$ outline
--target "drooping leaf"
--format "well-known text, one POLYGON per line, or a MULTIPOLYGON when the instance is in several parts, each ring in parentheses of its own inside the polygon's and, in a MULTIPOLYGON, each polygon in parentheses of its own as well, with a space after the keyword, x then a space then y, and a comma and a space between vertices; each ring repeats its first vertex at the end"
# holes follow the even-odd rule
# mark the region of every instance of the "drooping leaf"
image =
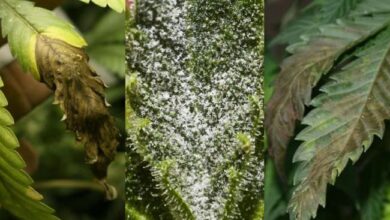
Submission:
POLYGON ((107 6, 120 13, 124 11, 125 9, 125 0, 79 0, 86 3, 90 3, 91 1, 95 4, 101 7, 107 7, 107 6))
MULTIPOLYGON (((22 158, 17 152, 15 148, 19 147, 18 141, 13 131, 9 126, 13 125, 14 121, 10 113, 5 108, 7 102, 3 94, 0 90, 0 117, 0 171, 1 169, 0 178, 0 205, 9 211, 14 215, 25 220, 39 220, 43 219, 54 220, 58 218, 53 215, 54 210, 50 208, 41 202, 40 201, 43 197, 31 187, 33 182, 31 178, 23 169, 26 165, 22 158)), ((4 85, 0 77, 0 88, 4 85)))
POLYGON ((327 184, 334 184, 336 178, 342 171, 350 160, 355 163, 362 153, 369 148, 375 135, 382 138, 384 130, 384 119, 390 119, 390 94, 388 85, 390 84, 390 29, 387 29, 364 49, 356 53, 357 59, 332 76, 332 81, 320 89, 325 93, 313 99, 312 104, 315 108, 304 118, 302 123, 308 125, 295 139, 304 141, 294 155, 294 162, 300 162, 295 175, 294 182, 295 187, 289 205, 289 211, 292 219, 307 220, 316 215, 318 205, 325 206, 327 184))
MULTIPOLYGON (((92 170, 97 178, 102 181, 106 185, 104 180, 107 175, 107 168, 111 161, 113 161, 116 153, 118 131, 114 124, 114 120, 108 111, 107 107, 108 105, 104 97, 104 84, 99 77, 88 65, 88 58, 84 51, 79 48, 69 45, 62 41, 50 38, 40 35, 37 41, 37 64, 43 80, 51 89, 55 90, 55 103, 59 105, 64 112, 64 118, 67 128, 75 132, 78 140, 85 144, 86 162, 92 166, 92 170)), ((109 194, 111 189, 108 189, 109 194)))
POLYGON ((295 128, 295 123, 303 117, 305 105, 308 105, 311 99, 311 90, 317 83, 323 74, 326 74, 332 67, 336 59, 346 51, 384 28, 390 21, 389 16, 378 15, 373 17, 366 17, 366 16, 340 20, 335 24, 325 25, 321 27, 321 32, 313 35, 303 42, 290 46, 289 49, 293 54, 282 63, 281 70, 276 80, 274 93, 268 104, 266 112, 266 126, 270 152, 275 161, 277 169, 282 177, 284 174, 284 163, 286 148, 295 128))

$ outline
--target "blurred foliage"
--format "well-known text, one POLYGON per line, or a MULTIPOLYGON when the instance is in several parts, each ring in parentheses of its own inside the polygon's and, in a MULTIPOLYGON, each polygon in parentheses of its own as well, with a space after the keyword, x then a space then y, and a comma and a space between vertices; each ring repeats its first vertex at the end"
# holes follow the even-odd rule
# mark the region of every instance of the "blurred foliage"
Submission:
MULTIPOLYGON (((93 176, 88 165, 84 163, 84 154, 83 147, 75 141, 74 134, 66 130, 64 123, 60 122, 62 114, 58 108, 51 104, 53 100, 51 98, 16 123, 15 130, 18 137, 30 143, 38 154, 39 168, 32 176, 35 181, 35 188, 44 195, 46 203, 56 210, 56 215, 62 219, 95 220, 101 220, 124 219, 124 174, 125 170, 124 145, 124 140, 121 140, 117 157, 109 169, 108 182, 116 187, 118 191, 118 198, 113 201, 107 201, 100 185, 93 181, 93 176)), ((107 9, 103 9, 93 5, 87 5, 81 2, 69 1, 64 4, 63 9, 87 39, 89 46, 87 50, 94 62, 99 65, 98 73, 105 72, 103 78, 110 78, 110 83, 106 93, 109 103, 113 106, 109 109, 115 117, 117 125, 123 135, 124 127, 124 45, 124 21, 123 14, 119 14, 107 9)), ((0 209, 0 219, 14 219, 5 211, 0 209)))

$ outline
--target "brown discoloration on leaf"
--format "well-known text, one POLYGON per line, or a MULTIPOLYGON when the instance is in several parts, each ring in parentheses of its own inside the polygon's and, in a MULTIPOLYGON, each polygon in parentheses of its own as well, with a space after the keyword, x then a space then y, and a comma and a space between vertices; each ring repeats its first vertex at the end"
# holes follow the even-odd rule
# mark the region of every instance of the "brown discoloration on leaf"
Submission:
POLYGON ((314 35, 306 42, 294 46, 293 55, 286 59, 281 66, 281 71, 276 80, 275 89, 274 93, 267 106, 265 125, 267 132, 269 144, 269 151, 275 162, 278 172, 283 179, 286 179, 285 174, 285 162, 286 149, 295 129, 295 123, 303 117, 305 106, 309 105, 311 98, 311 90, 318 82, 322 75, 328 72, 332 67, 335 60, 347 50, 381 30, 387 23, 389 19, 359 18, 355 20, 346 20, 334 25, 325 26, 324 32, 320 34, 314 35))
POLYGON ((364 151, 369 148, 375 135, 382 138, 385 128, 384 121, 390 118, 390 95, 388 86, 390 82, 390 44, 388 40, 390 36, 390 30, 386 30, 374 40, 375 44, 355 54, 358 58, 333 75, 333 81, 320 88, 324 93, 314 99, 313 104, 316 108, 304 117, 303 123, 309 125, 296 137, 303 142, 294 155, 294 161, 301 163, 296 171, 294 185, 296 185, 289 204, 289 211, 292 219, 307 220, 315 216, 319 205, 325 206, 327 184, 334 184, 337 176, 343 171, 349 161, 356 162, 364 151))
POLYGON ((282 69, 277 79, 274 93, 267 106, 265 124, 268 136, 270 154, 273 158, 280 175, 285 179, 284 163, 287 145, 291 137, 294 133, 295 125, 296 121, 302 119, 304 113, 305 105, 308 105, 311 99, 311 91, 318 81, 322 74, 327 72, 332 66, 334 59, 339 55, 339 49, 346 45, 334 40, 324 39, 320 39, 310 42, 309 46, 301 50, 284 61, 282 65, 282 69))
POLYGON ((98 179, 103 180, 107 174, 107 168, 111 161, 114 159, 118 142, 118 131, 114 124, 114 119, 109 113, 104 96, 104 84, 98 75, 92 70, 88 64, 88 57, 82 49, 74 47, 62 41, 53 39, 41 35, 37 38, 36 53, 38 67, 43 81, 53 90, 55 90, 55 104, 58 104, 64 112, 64 117, 67 128, 75 132, 77 139, 85 145, 86 162, 92 165, 92 170, 98 179))

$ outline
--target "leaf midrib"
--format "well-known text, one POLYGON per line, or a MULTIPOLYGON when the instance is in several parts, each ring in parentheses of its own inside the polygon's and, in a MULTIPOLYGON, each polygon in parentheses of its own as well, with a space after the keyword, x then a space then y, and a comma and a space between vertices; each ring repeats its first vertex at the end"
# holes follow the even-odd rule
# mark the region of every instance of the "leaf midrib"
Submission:
MULTIPOLYGON (((376 73, 376 75, 371 86, 370 87, 369 91, 366 96, 365 99, 366 100, 362 106, 359 111, 360 112, 359 117, 356 117, 356 120, 353 124, 349 130, 348 134, 345 139, 343 146, 345 147, 345 146, 351 139, 353 132, 356 128, 361 119, 361 116, 369 101, 369 99, 368 99, 373 90, 375 83, 378 79, 379 74, 380 76, 380 71, 382 68, 386 59, 390 54, 390 41, 387 46, 387 52, 385 52, 383 58, 381 59, 380 66, 379 64, 376 73)), ((313 181, 314 183, 315 181, 315 179, 311 178, 306 178, 306 181, 308 181, 308 185, 311 185, 313 181)), ((311 163, 313 158, 308 161, 307 162, 307 163, 311 163)), ((326 184, 329 184, 329 180, 328 179, 326 184)), ((340 140, 342 137, 343 136, 340 136, 340 140)), ((302 210, 300 209, 299 211, 301 212, 302 210)), ((341 155, 339 156, 343 156, 345 155, 341 155)))
POLYGON ((6 1, 8 0, 0 0, 1 1, 9 8, 10 8, 10 12, 11 10, 16 16, 17 17, 24 23, 25 23, 27 27, 28 27, 34 32, 37 34, 39 34, 39 33, 38 29, 35 28, 32 23, 31 23, 21 14, 11 5, 6 1))
POLYGON ((355 130, 358 123, 362 120, 362 116, 365 109, 366 109, 367 105, 369 102, 370 101, 369 98, 371 95, 378 79, 381 74, 380 74, 383 67, 384 67, 385 63, 387 57, 390 56, 390 40, 387 45, 387 48, 385 53, 384 51, 384 56, 382 57, 377 69, 376 72, 374 79, 373 79, 367 94, 364 100, 365 100, 364 105, 360 108, 358 117, 356 117, 356 121, 352 124, 354 124, 352 130, 351 128, 348 137, 348 139, 346 139, 344 146, 351 140, 351 137, 355 130))

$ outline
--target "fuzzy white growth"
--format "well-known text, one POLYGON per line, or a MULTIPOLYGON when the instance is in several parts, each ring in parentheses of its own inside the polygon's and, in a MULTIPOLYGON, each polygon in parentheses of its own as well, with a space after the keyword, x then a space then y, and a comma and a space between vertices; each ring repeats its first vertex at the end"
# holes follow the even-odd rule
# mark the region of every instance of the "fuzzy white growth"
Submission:
MULTIPOLYGON (((188 204, 196 218, 203 220, 220 218, 224 208, 224 203, 229 197, 227 190, 228 184, 227 175, 223 168, 240 148, 236 135, 240 132, 251 134, 254 126, 251 116, 251 106, 248 98, 254 94, 258 94, 262 81, 260 76, 262 61, 258 48, 250 47, 241 47, 258 34, 255 29, 250 33, 236 29, 247 26, 255 28, 251 17, 235 20, 226 19, 222 17, 201 17, 194 2, 189 0, 163 0, 158 3, 153 0, 139 1, 138 9, 141 20, 137 28, 143 33, 144 41, 132 41, 132 51, 128 58, 131 68, 138 71, 139 94, 143 104, 136 110, 140 117, 147 118, 151 121, 151 125, 143 130, 147 140, 147 147, 154 160, 159 161, 170 159, 176 162, 170 172, 172 183, 188 204), (197 14, 202 21, 197 21, 192 16, 197 14)), ((257 156, 253 154, 253 159, 247 162, 259 166, 254 168, 257 172, 249 173, 241 184, 254 181, 261 187, 263 177, 262 170, 263 163, 257 160, 257 156)), ((259 14, 250 14, 254 17, 259 14)))

